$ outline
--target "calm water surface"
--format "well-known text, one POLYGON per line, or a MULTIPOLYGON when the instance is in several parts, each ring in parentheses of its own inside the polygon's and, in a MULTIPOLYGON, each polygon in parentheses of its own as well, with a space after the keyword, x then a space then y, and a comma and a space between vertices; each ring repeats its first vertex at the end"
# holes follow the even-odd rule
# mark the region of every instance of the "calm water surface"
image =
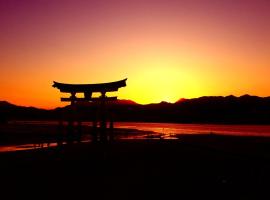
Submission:
MULTIPOLYGON (((187 124, 165 123, 159 123, 137 122, 115 122, 114 124, 115 128, 121 128, 136 129, 146 131, 153 131, 162 134, 202 134, 211 133, 228 135, 251 136, 270 136, 270 125, 232 125, 210 124, 187 124)), ((18 121, 14 123, 41 125, 56 125, 59 123, 56 121, 18 121)), ((84 122, 83 125, 87 126, 91 126, 93 124, 90 122, 84 122)))
MULTIPOLYGON (((183 134, 207 134, 212 133, 226 135, 249 136, 270 136, 270 125, 227 125, 205 124, 186 124, 164 123, 156 123, 134 122, 115 122, 115 127, 117 128, 138 129, 136 130, 151 131, 155 132, 159 135, 166 139, 173 139, 176 135, 183 134)), ((11 151, 28 149, 37 148, 34 144, 25 144, 27 145, 11 146, 5 146, 0 147, 0 151, 11 151)), ((59 123, 56 121, 17 121, 12 123, 26 124, 29 125, 33 124, 34 125, 56 125, 59 123)), ((83 125, 88 126, 93 125, 89 122, 84 122, 83 125)))
POLYGON ((202 134, 211 133, 228 135, 251 136, 270 136, 270 125, 226 125, 204 124, 185 124, 163 123, 151 123, 129 122, 118 122, 120 123, 115 123, 115 127, 120 128, 132 128, 140 130, 154 131, 158 133, 165 134, 202 134))

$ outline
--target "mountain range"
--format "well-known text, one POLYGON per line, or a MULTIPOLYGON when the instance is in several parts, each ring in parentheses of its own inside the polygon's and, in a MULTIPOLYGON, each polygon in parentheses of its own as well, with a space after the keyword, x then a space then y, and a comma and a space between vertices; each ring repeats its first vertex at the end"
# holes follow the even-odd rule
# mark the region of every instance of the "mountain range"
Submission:
MULTIPOLYGON (((238 97, 230 95, 225 97, 221 96, 207 96, 190 99, 181 99, 174 103, 163 102, 152 104, 142 105, 130 100, 119 100, 108 104, 107 108, 112 114, 115 121, 128 121, 151 122, 162 122, 185 123, 211 123, 234 124, 270 124, 270 97, 262 97, 246 95, 238 97)), ((48 110, 31 107, 16 106, 5 101, 0 101, 0 121, 4 122, 10 120, 56 120, 61 117, 65 117, 68 112, 69 114, 70 106, 69 106, 48 110)), ((97 106, 92 103, 81 103, 77 105, 77 116, 83 120, 92 120, 97 114, 97 106)))

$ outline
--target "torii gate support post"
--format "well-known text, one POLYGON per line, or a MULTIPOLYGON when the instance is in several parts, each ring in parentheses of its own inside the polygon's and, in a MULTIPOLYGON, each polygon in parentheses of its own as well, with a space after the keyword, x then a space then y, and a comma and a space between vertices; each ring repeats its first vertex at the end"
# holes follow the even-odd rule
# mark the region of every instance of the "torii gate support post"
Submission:
POLYGON ((110 112, 109 121, 110 119, 109 124, 109 139, 110 141, 114 140, 114 134, 113 136, 114 132, 113 134, 114 130, 113 132, 114 128, 113 114, 111 113, 110 112))
POLYGON ((98 141, 97 128, 98 124, 96 123, 98 123, 97 118, 98 120, 98 114, 96 109, 95 112, 95 113, 93 118, 91 134, 92 134, 92 138, 93 142, 97 142, 98 141))
POLYGON ((75 121, 77 121, 78 120, 75 112, 76 112, 76 106, 75 101, 76 97, 76 93, 71 93, 71 102, 67 122, 68 123, 67 126, 67 132, 66 137, 68 145, 69 144, 74 142, 75 138, 75 121))
POLYGON ((106 92, 103 91, 101 94, 100 105, 100 139, 102 142, 106 142, 107 141, 106 122, 106 117, 107 119, 106 112, 106 107, 105 109, 106 103, 105 101, 106 97, 106 92))

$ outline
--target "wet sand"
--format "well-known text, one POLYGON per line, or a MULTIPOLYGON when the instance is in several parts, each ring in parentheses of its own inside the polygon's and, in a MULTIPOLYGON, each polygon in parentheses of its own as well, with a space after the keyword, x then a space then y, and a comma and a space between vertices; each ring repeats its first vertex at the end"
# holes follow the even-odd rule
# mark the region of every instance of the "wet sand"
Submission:
POLYGON ((118 140, 107 144, 93 143, 86 143, 66 145, 59 147, 55 147, 23 151, 0 153, 1 195, 9 195, 9 198, 62 199, 193 199, 269 199, 270 161, 270 145, 268 138, 204 135, 183 135, 177 140, 150 139, 146 140, 118 140))
MULTIPOLYGON (((36 123, 18 122, 14 122, 5 124, 0 124, 0 153, 1 151, 1 147, 5 147, 10 146, 12 151, 12 146, 16 146, 27 145, 31 146, 43 144, 44 147, 49 143, 57 143, 60 139, 63 143, 67 141, 67 135, 68 129, 67 124, 60 127, 58 123, 36 123)), ((126 129, 115 128, 113 132, 116 139, 121 138, 141 138, 147 135, 153 134, 153 131, 139 131, 135 129, 131 129, 125 128, 126 129)), ((91 135, 93 132, 92 127, 83 125, 80 130, 81 131, 80 135, 82 141, 87 141, 92 139, 91 135)), ((74 136, 78 135, 76 131, 78 130, 75 124, 74 129, 74 136)))

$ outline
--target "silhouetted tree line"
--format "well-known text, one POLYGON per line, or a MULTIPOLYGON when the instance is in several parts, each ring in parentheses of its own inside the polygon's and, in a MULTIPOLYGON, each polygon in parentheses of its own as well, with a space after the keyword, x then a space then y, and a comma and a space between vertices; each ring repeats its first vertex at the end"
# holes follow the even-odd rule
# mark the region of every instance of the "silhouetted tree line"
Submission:
MULTIPOLYGON (((182 99, 175 103, 171 103, 163 102, 156 104, 141 105, 131 101, 125 100, 120 100, 116 102, 107 104, 108 113, 113 114, 114 120, 117 121, 133 121, 156 122, 194 123, 206 123, 255 124, 270 124, 270 97, 261 97, 245 95, 240 97, 230 96, 223 97, 219 96, 202 97, 191 99, 182 99)), ((70 110, 70 106, 49 110, 39 109, 31 107, 22 107, 13 105, 6 102, 1 102, 0 105, 1 119, 2 121, 15 119, 28 120, 53 120, 53 119, 57 120, 60 116, 64 116, 70 110)), ((97 114, 97 105, 93 103, 79 103, 76 109, 77 116, 83 120, 93 120, 97 114)))

